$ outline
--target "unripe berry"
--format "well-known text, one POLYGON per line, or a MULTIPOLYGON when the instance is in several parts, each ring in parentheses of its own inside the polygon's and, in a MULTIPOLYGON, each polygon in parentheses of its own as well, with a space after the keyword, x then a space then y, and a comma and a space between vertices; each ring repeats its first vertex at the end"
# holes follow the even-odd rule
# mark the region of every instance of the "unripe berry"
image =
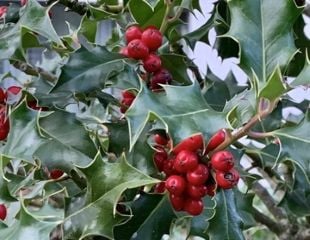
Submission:
POLYGON ((211 151, 221 144, 222 143, 223 143, 225 139, 226 133, 224 129, 220 129, 222 130, 219 130, 216 134, 212 136, 206 148, 206 153, 210 152, 211 151))
POLYGON ((170 193, 178 196, 182 195, 182 194, 186 188, 186 182, 184 178, 180 176, 176 175, 173 175, 169 177, 168 178, 166 181, 166 185, 165 183, 166 188, 170 193))
POLYGON ((145 60, 144 58, 143 65, 144 68, 147 72, 151 73, 159 71, 161 68, 161 61, 160 57, 154 54, 150 54, 145 60))
POLYGON ((214 153, 211 158, 211 164, 213 169, 217 171, 221 171, 226 172, 233 168, 234 164, 234 158, 232 154, 228 151, 220 151, 215 153, 214 153))
POLYGON ((145 44, 139 39, 135 39, 130 42, 129 43, 127 47, 128 49, 128 56, 135 59, 145 59, 149 54, 149 50, 145 44))
POLYGON ((203 204, 202 200, 198 200, 189 198, 190 199, 186 199, 184 206, 184 210, 189 214, 195 216, 200 215, 202 213, 203 209, 203 204))
POLYGON ((216 181, 218 186, 224 189, 228 189, 232 188, 237 185, 238 182, 240 177, 238 171, 235 169, 231 169, 230 171, 226 172, 222 172, 220 171, 216 172, 216 181))
POLYGON ((150 27, 145 30, 144 30, 142 34, 141 39, 146 46, 152 51, 156 51, 162 44, 162 35, 160 31, 155 27, 150 27))
POLYGON ((194 152, 186 151, 188 150, 183 150, 177 155, 174 164, 174 168, 180 173, 184 173, 195 170, 195 169, 198 165, 198 156, 194 152))
POLYGON ((131 26, 126 30, 125 34, 125 38, 127 43, 131 42, 133 40, 137 39, 141 39, 142 33, 142 31, 138 26, 134 25, 135 26, 131 26))

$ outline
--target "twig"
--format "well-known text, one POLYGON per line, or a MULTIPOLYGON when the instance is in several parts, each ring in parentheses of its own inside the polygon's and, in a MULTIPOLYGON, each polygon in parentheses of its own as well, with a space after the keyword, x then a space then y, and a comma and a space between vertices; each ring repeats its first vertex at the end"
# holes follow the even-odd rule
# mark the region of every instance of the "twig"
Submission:
POLYGON ((257 209, 253 208, 253 215, 256 221, 266 226, 273 232, 278 235, 279 234, 282 232, 282 226, 277 223, 267 216, 259 211, 257 209))
POLYGON ((54 75, 50 73, 39 67, 34 67, 24 62, 19 61, 15 61, 13 64, 15 68, 16 68, 29 75, 36 76, 41 76, 46 80, 52 83, 55 83, 56 79, 57 81, 57 76, 54 75))

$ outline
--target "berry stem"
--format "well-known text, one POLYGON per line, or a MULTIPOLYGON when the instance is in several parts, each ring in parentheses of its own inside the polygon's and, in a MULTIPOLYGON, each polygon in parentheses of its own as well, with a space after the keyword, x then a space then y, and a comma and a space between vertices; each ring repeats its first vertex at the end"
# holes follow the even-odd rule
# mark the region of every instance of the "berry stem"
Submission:
POLYGON ((174 7, 176 1, 169 0, 165 0, 166 8, 165 14, 163 20, 163 21, 160 28, 160 32, 164 35, 164 33, 166 30, 169 24, 175 22, 180 16, 182 12, 182 8, 180 7, 177 9, 174 16, 170 18, 170 15, 174 7))

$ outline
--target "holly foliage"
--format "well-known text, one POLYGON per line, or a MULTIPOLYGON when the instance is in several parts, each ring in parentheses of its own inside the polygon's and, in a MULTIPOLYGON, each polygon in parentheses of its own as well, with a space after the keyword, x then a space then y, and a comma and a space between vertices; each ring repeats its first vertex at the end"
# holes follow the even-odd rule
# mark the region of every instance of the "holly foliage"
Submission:
MULTIPOLYGON (((209 18, 195 30, 187 30, 189 15, 205 13, 205 1, 175 0, 128 0, 124 1, 100 0, 88 3, 68 0, 41 2, 33 0, 10 4, 0 10, 0 64, 10 66, 8 72, 0 72, 1 87, 7 94, 0 104, 9 122, 8 136, 2 139, 0 149, 0 203, 7 207, 7 215, 0 223, 0 239, 14 240, 21 239, 142 239, 185 239, 196 236, 206 239, 309 239, 310 217, 310 121, 309 104, 310 66, 309 55, 310 41, 304 29, 309 7, 303 1, 285 0, 232 0, 206 1, 212 7, 209 18), (225 129, 226 139, 202 159, 206 162, 214 152, 226 149, 233 154, 240 179, 237 188, 226 190, 217 187, 215 196, 208 195, 203 198, 203 211, 196 217, 183 211, 175 211, 166 192, 158 192, 153 189, 166 178, 152 159, 158 149, 153 138, 155 134, 167 135, 170 141, 164 148, 172 156, 176 146, 188 137, 202 134, 204 152, 210 140, 220 129, 225 129), (154 87, 141 62, 119 52, 127 44, 125 39, 126 29, 135 23, 143 29, 153 25, 163 36, 163 42, 157 53, 163 66, 172 77, 172 81, 162 82, 154 87), (247 82, 241 86, 238 75, 228 74, 226 79, 220 79, 209 70, 205 75, 189 53, 201 44, 209 44, 223 59, 238 57, 238 66, 247 76, 247 82), (53 10, 62 5, 70 10, 79 21, 79 27, 66 22, 69 34, 59 34, 54 22, 53 10), (110 24, 114 28, 107 34, 107 41, 98 41, 101 24, 110 24), (292 91, 308 92, 307 98, 297 102, 291 95, 292 91), (34 63, 31 59, 31 51, 39 49, 41 61, 34 63), (210 40, 209 33, 215 29, 217 36, 213 45, 210 40), (121 94, 131 94, 130 104, 125 104, 121 94), (14 85, 20 87, 18 94, 8 89, 14 85), (296 113, 285 114, 292 107, 296 113)), ((205 59, 210 57, 200 52, 205 59)), ((4 119, 0 121, 4 130, 4 119)))

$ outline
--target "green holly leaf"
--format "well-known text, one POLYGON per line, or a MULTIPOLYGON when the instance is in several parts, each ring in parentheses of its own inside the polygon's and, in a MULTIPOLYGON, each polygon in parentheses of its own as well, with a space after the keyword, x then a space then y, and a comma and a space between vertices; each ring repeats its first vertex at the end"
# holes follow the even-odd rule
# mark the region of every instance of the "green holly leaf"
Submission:
POLYGON ((103 159, 98 155, 93 163, 86 168, 80 169, 84 174, 87 180, 87 203, 77 211, 67 216, 64 225, 64 229, 69 238, 73 236, 76 238, 81 238, 92 235, 98 235, 113 239, 113 228, 124 221, 129 216, 122 215, 116 211, 116 206, 122 194, 125 190, 139 187, 150 184, 154 184, 160 181, 143 174, 128 164, 123 155, 117 162, 110 163, 103 159))
POLYGON ((309 132, 310 124, 310 116, 309 112, 307 112, 302 122, 295 126, 283 128, 271 132, 280 139, 281 153, 280 160, 286 160, 286 159, 290 160, 295 164, 297 164, 305 175, 309 183, 310 170, 308 150, 310 146, 310 136, 309 132))
POLYGON ((93 90, 106 88, 105 87, 106 82, 112 75, 116 75, 124 69, 123 57, 119 54, 110 52, 104 47, 96 46, 89 50, 83 47, 71 55, 66 65, 62 68, 62 72, 56 85, 52 91, 53 93, 64 92, 88 92, 93 90))
POLYGON ((217 203, 215 209, 216 212, 214 217, 209 221, 209 225, 208 232, 210 239, 216 240, 231 239, 245 239, 242 232, 242 220, 237 210, 234 194, 232 190, 220 190, 216 195, 215 199, 217 203))
POLYGON ((90 138, 88 133, 82 123, 76 120, 75 114, 59 111, 58 111, 40 119, 39 123, 42 133, 48 138, 42 146, 35 152, 35 156, 42 161, 42 163, 50 169, 56 168, 60 168, 66 171, 70 171, 75 166, 85 166, 89 164, 95 156, 97 150, 90 138))
POLYGON ((8 59, 18 51, 21 56, 24 56, 25 52, 21 47, 23 44, 23 40, 24 35, 28 32, 34 32, 60 45, 63 45, 61 41, 53 27, 48 14, 49 8, 42 7, 37 1, 33 0, 29 0, 28 3, 23 10, 22 14, 18 22, 11 28, 7 26, 5 30, 0 32, 0 52, 1 50, 0 60, 8 59))
POLYGON ((176 217, 172 208, 170 202, 166 196, 151 194, 141 194, 141 196, 136 200, 125 205, 131 208, 132 213, 132 217, 129 221, 122 225, 118 226, 114 229, 115 239, 132 239, 130 238, 160 240, 164 234, 168 234, 171 223, 176 217))
POLYGON ((61 223, 61 221, 43 221, 36 218, 27 210, 22 203, 21 209, 19 215, 19 219, 15 221, 12 225, 6 228, 0 228, 0 234, 2 239, 8 239, 21 240, 27 238, 34 240, 50 240, 50 233, 57 225, 61 223))
POLYGON ((294 1, 281 0, 272 2, 264 0, 247 0, 243 1, 237 0, 232 0, 228 2, 231 15, 231 24, 230 29, 226 35, 230 36, 238 41, 240 45, 240 66, 251 76, 253 70, 261 83, 265 83, 272 74, 275 68, 279 66, 281 70, 285 68, 293 55, 297 50, 295 46, 292 31, 293 25, 301 13, 302 9, 296 7, 294 1), (275 8, 277 13, 275 15, 275 8))
POLYGON ((253 210, 253 200, 255 195, 250 193, 244 194, 237 190, 235 190, 234 193, 235 200, 237 211, 241 218, 243 223, 243 228, 246 229, 253 227, 256 225, 256 221, 253 216, 252 214, 253 210))
POLYGON ((2 152, 2 154, 7 156, 11 158, 15 158, 22 159, 30 163, 34 164, 34 154, 37 149, 44 143, 44 139, 40 136, 38 127, 37 123, 38 119, 38 112, 29 109, 26 104, 24 99, 14 110, 10 115, 10 131, 7 140, 7 142, 2 152))
POLYGON ((297 77, 296 78, 290 85, 293 87, 298 87, 296 86, 302 85, 309 86, 310 84, 310 77, 309 79, 310 73, 310 61, 308 55, 306 55, 306 59, 304 67, 297 77))

